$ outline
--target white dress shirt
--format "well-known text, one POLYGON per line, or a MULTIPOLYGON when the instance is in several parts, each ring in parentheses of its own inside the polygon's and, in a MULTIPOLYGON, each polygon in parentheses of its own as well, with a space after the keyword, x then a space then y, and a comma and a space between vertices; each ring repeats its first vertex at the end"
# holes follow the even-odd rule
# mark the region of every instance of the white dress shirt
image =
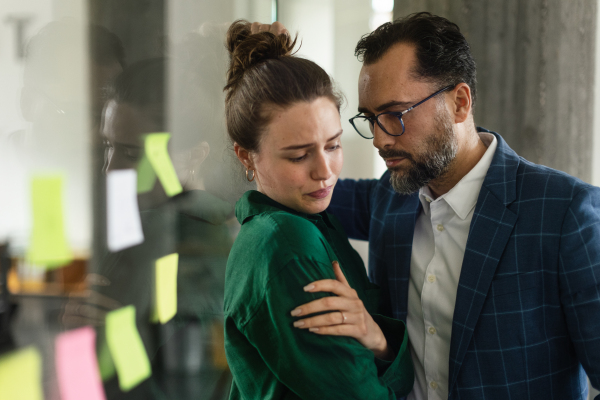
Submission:
POLYGON ((497 139, 490 133, 479 133, 481 139, 488 148, 478 163, 448 192, 434 200, 428 187, 420 188, 419 196, 423 209, 417 218, 413 241, 410 270, 407 325, 411 354, 415 370, 415 382, 413 390, 408 396, 408 400, 447 400, 448 394, 449 359, 453 317, 459 279, 471 222, 479 193, 497 146, 497 139))

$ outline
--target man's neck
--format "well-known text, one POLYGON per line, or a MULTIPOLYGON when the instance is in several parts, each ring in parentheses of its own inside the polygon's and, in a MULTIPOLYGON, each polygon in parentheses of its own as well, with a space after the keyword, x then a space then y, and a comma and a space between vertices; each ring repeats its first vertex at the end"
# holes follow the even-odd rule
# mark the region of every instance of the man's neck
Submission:
POLYGON ((434 198, 441 196, 449 191, 467 174, 471 171, 480 160, 486 152, 487 148, 479 136, 474 126, 473 129, 466 133, 464 139, 459 142, 459 147, 453 163, 447 173, 436 179, 429 182, 428 186, 434 198))

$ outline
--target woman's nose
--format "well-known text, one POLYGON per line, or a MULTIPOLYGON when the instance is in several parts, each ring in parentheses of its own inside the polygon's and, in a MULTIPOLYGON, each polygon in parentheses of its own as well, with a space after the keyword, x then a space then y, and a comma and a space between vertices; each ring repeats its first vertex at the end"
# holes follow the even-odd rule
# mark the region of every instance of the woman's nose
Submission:
POLYGON ((330 178, 332 174, 332 169, 331 169, 329 157, 325 155, 320 154, 316 159, 313 169, 311 173, 313 179, 318 180, 326 180, 330 178))

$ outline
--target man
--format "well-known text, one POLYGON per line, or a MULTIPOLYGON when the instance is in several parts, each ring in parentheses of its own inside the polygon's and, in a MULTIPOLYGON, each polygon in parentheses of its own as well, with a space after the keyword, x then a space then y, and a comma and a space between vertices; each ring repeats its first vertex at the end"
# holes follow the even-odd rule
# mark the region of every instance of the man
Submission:
POLYGON ((351 121, 361 135, 372 138, 389 169, 379 181, 342 181, 337 185, 330 211, 339 217, 351 237, 370 241, 370 278, 383 287, 390 315, 407 322, 416 377, 411 399, 587 399, 586 371, 594 387, 600 386, 600 190, 563 173, 530 163, 516 155, 498 134, 474 128, 473 105, 476 95, 476 69, 468 44, 456 25, 441 17, 422 12, 383 26, 359 41, 356 51, 364 60, 359 79, 359 115, 351 121), (433 97, 411 108, 434 93, 433 97))
POLYGON ((473 107, 476 96, 476 69, 468 44, 457 26, 444 18, 421 12, 384 25, 359 41, 355 52, 364 60, 359 79, 359 115, 351 120, 358 133, 372 140, 389 169, 379 180, 339 181, 329 210, 339 218, 350 237, 370 241, 370 279, 381 286, 389 315, 407 322, 416 377, 411 399, 587 399, 586 372, 594 388, 600 387, 600 190, 564 173, 528 162, 512 151, 500 135, 474 126, 473 107))

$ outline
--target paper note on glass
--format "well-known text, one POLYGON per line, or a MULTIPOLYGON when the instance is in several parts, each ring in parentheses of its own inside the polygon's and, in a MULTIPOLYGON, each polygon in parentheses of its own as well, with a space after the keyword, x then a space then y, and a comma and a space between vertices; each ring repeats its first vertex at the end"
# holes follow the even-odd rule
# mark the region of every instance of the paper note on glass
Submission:
POLYGON ((144 193, 148 192, 152 190, 155 184, 157 178, 152 166, 148 158, 144 154, 137 166, 137 193, 144 193))
POLYGON ((164 324, 174 317, 177 311, 177 281, 178 259, 178 254, 174 253, 161 258, 156 261, 156 294, 155 298, 156 316, 159 322, 164 324))
POLYGON ((119 379, 119 383, 121 390, 127 392, 149 377, 151 373, 150 363, 143 343, 136 326, 135 313, 135 307, 130 305, 107 313, 106 320, 106 338, 110 351, 119 379))
POLYGON ((43 393, 41 381, 41 374, 42 360, 39 352, 35 347, 31 346, 20 350, 15 351, 0 357, 0 399, 5 400, 20 400, 24 399, 31 400, 43 400, 43 393))
POLYGON ((145 135, 145 156, 149 160, 165 191, 168 196, 174 196, 182 191, 182 187, 176 174, 175 170, 168 153, 168 149, 167 145, 171 135, 168 133, 153 133, 145 135))
POLYGON ((131 169, 119 170, 109 171, 107 177, 107 225, 108 249, 113 252, 119 251, 132 246, 142 243, 144 239, 137 200, 136 185, 136 171, 131 169))
POLYGON ((30 246, 27 253, 27 260, 33 264, 54 268, 66 265, 73 259, 73 255, 67 243, 64 226, 63 201, 62 193, 64 178, 60 175, 54 176, 35 176, 32 180, 31 190, 33 211, 33 228, 30 246))
POLYGON ((92 327, 88 326, 63 333, 56 338, 55 354, 58 382, 61 396, 61 400, 104 400, 106 399, 100 377, 95 350, 95 342, 96 334, 92 327))

